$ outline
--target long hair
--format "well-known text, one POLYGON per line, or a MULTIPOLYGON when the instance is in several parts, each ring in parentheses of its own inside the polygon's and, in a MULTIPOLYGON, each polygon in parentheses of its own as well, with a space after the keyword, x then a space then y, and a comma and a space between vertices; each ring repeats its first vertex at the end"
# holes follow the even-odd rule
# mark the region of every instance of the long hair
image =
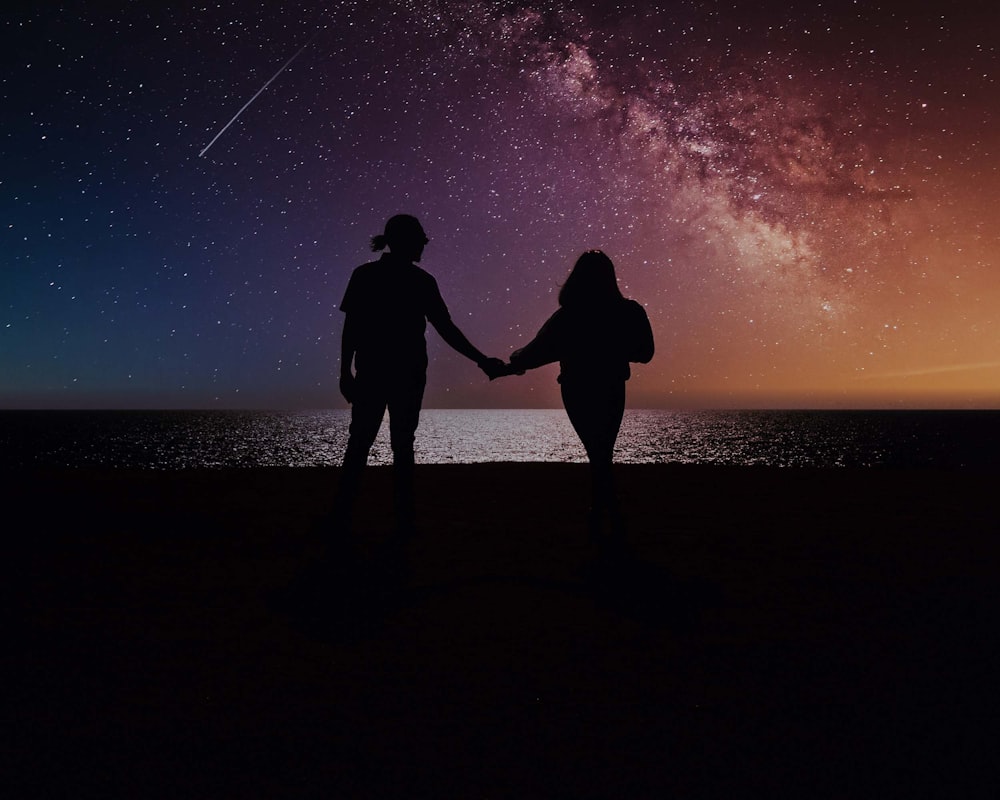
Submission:
POLYGON ((604 305, 623 298, 618 285, 613 263, 606 254, 598 250, 590 250, 580 256, 560 290, 558 303, 563 307, 604 305))
POLYGON ((391 247, 413 241, 420 241, 426 243, 426 235, 418 219, 411 215, 399 214, 390 218, 387 222, 383 233, 371 238, 371 251, 381 251, 387 246, 391 247))

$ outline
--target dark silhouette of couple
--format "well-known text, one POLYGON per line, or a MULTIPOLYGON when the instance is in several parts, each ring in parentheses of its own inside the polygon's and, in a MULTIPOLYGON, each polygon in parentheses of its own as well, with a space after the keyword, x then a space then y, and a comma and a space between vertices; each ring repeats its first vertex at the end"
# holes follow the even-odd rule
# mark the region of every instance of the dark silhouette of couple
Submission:
POLYGON ((640 303, 622 297, 611 260, 602 251, 587 251, 579 258, 559 292, 559 307, 528 345, 512 353, 508 362, 480 353, 453 322, 433 276, 417 265, 429 240, 414 216, 397 215, 387 221, 384 232, 371 240, 372 251, 389 250, 376 261, 355 268, 340 307, 345 314, 341 352, 340 391, 353 409, 334 519, 342 534, 348 534, 361 476, 386 410, 390 413, 394 505, 398 534, 408 537, 414 529, 414 442, 425 385, 428 361, 425 337, 426 321, 430 322, 449 346, 476 363, 490 380, 559 361, 561 394, 570 421, 585 447, 591 467, 592 483, 589 529, 598 544, 613 548, 623 545, 623 529, 612 474, 613 450, 625 407, 625 384, 630 376, 630 362, 649 363, 655 348, 648 318, 640 303))

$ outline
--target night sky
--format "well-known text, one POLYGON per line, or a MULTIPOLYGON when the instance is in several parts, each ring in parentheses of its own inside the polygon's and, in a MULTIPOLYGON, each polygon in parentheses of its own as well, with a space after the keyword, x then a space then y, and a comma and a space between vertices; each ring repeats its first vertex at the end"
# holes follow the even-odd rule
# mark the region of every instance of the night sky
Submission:
MULTIPOLYGON (((0 166, 0 408, 343 408, 336 386, 343 291, 352 268, 372 258, 367 242, 395 212, 417 215, 431 239, 421 264, 435 275, 454 319, 480 350, 503 357, 525 343, 555 308, 557 288, 582 250, 599 247, 615 261, 623 292, 645 304, 659 347, 652 363, 635 369, 628 400, 635 407, 1000 406, 1000 4, 985 2, 727 2, 625 3, 394 2, 364 3, 59 4, 24 4, 2 15, 0 166), (213 138, 295 53, 297 57, 213 143, 213 138)), ((425 407, 558 406, 555 366, 492 383, 429 330, 431 364, 425 407)))

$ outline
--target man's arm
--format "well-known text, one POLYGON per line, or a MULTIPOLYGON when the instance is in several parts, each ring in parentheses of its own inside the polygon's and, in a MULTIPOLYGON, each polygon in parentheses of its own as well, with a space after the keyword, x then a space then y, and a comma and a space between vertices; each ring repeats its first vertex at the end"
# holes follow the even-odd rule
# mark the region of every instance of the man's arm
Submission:
POLYGON ((352 320, 352 316, 349 312, 345 317, 341 341, 340 373, 339 386, 341 393, 349 404, 353 403, 355 392, 355 379, 352 370, 353 359, 356 352, 356 339, 355 326, 352 320))
POLYGON ((455 350, 476 363, 479 368, 492 380, 505 374, 504 370, 506 366, 502 360, 498 358, 486 356, 473 345, 449 317, 430 320, 445 342, 455 350))
POLYGON ((450 318, 432 320, 433 325, 446 343, 458 352, 479 365, 489 359, 473 345, 450 318))
POLYGON ((475 362, 480 369, 492 380, 505 374, 506 365, 501 359, 488 357, 476 348, 467 338, 451 319, 448 309, 441 296, 435 280, 431 279, 431 293, 427 313, 427 318, 445 342, 456 351, 475 362))

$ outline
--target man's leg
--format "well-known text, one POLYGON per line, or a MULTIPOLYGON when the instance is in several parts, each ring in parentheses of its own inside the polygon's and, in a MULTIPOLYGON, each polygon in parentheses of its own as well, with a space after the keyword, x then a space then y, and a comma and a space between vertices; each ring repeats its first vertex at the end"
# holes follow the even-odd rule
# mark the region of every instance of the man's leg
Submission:
POLYGON ((390 434, 393 459, 394 509, 399 533, 410 534, 415 526, 414 497, 414 475, 415 465, 414 444, 426 379, 422 371, 404 383, 398 384, 391 394, 388 404, 390 419, 390 434))
POLYGON ((348 443, 345 451, 335 507, 335 515, 338 525, 345 529, 349 529, 353 513, 354 505, 360 489, 361 477, 371 449, 380 428, 387 404, 384 392, 359 380, 357 396, 352 404, 352 411, 348 443))

